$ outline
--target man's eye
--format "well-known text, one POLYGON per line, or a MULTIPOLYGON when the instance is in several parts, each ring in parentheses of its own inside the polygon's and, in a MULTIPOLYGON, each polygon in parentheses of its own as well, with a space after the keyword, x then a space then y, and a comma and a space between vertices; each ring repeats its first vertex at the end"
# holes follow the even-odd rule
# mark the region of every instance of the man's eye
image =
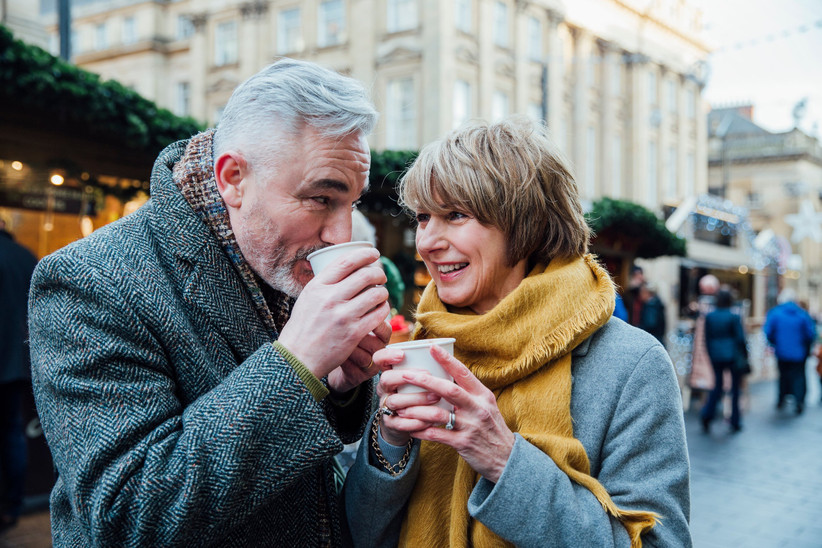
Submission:
POLYGON ((316 196, 310 199, 317 203, 323 205, 328 205, 330 201, 328 197, 324 196, 316 196))

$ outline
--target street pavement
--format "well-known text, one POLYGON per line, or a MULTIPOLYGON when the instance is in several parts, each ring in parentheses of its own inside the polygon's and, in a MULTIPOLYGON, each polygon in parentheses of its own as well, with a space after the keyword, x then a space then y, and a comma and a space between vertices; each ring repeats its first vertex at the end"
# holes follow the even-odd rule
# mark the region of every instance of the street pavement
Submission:
POLYGON ((808 392, 804 414, 797 416, 790 402, 782 411, 775 410, 776 380, 758 382, 749 387, 742 432, 731 435, 729 425, 716 419, 709 435, 703 434, 699 414, 699 405, 692 406, 685 416, 691 467, 692 510, 691 515, 692 536, 695 548, 822 548, 822 417, 819 377, 811 367, 815 360, 808 360, 808 392))
MULTIPOLYGON (((698 412, 699 405, 693 405, 685 415, 692 475, 692 501, 691 522, 694 547, 702 548, 822 548, 822 411, 819 380, 810 362, 807 374, 809 388, 805 412, 797 417, 789 403, 783 411, 774 410, 776 381, 763 381, 752 384, 747 391, 742 433, 731 434, 727 423, 716 420, 709 435, 702 433, 698 412)), ((0 548, 46 548, 50 546, 48 513, 38 512, 23 517, 17 527, 0 535, 0 548)))

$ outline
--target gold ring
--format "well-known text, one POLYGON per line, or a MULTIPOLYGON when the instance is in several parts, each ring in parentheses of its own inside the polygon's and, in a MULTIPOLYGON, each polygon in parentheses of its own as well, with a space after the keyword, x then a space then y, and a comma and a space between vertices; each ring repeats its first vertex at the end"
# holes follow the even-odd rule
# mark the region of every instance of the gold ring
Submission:
POLYGON ((374 366, 374 364, 373 357, 370 361, 369 365, 364 369, 369 370, 374 366))

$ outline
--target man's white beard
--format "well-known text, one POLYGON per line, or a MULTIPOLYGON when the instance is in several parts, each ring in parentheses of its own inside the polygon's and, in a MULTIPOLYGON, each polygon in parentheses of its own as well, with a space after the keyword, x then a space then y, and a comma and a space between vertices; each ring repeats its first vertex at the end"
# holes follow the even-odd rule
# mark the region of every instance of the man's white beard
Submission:
POLYGON ((305 258, 312 252, 323 247, 322 244, 298 250, 296 257, 287 257, 282 241, 282 236, 272 221, 266 218, 263 210, 259 203, 255 205, 244 220, 245 234, 244 238, 248 253, 242 252, 252 270, 270 287, 296 299, 304 288, 304 284, 297 280, 294 274, 297 263, 305 258), (271 255, 259 249, 259 242, 274 240, 273 251, 271 255))
POLYGON ((275 266, 272 271, 270 280, 264 279, 271 287, 291 297, 296 299, 305 287, 294 277, 293 272, 296 260, 291 260, 288 264, 275 266))

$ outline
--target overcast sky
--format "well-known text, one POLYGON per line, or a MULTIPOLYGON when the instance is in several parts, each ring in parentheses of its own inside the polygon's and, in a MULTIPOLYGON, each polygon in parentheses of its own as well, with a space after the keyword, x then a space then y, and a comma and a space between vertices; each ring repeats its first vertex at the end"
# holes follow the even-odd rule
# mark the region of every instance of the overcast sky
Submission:
POLYGON ((694 0, 702 7, 706 38, 715 50, 708 59, 712 71, 704 95, 713 107, 750 102, 754 104, 754 121, 772 131, 786 131, 793 127, 792 109, 802 98, 807 98, 807 107, 800 127, 809 132, 813 131, 813 124, 817 124, 816 134, 822 137, 822 0, 694 0))

